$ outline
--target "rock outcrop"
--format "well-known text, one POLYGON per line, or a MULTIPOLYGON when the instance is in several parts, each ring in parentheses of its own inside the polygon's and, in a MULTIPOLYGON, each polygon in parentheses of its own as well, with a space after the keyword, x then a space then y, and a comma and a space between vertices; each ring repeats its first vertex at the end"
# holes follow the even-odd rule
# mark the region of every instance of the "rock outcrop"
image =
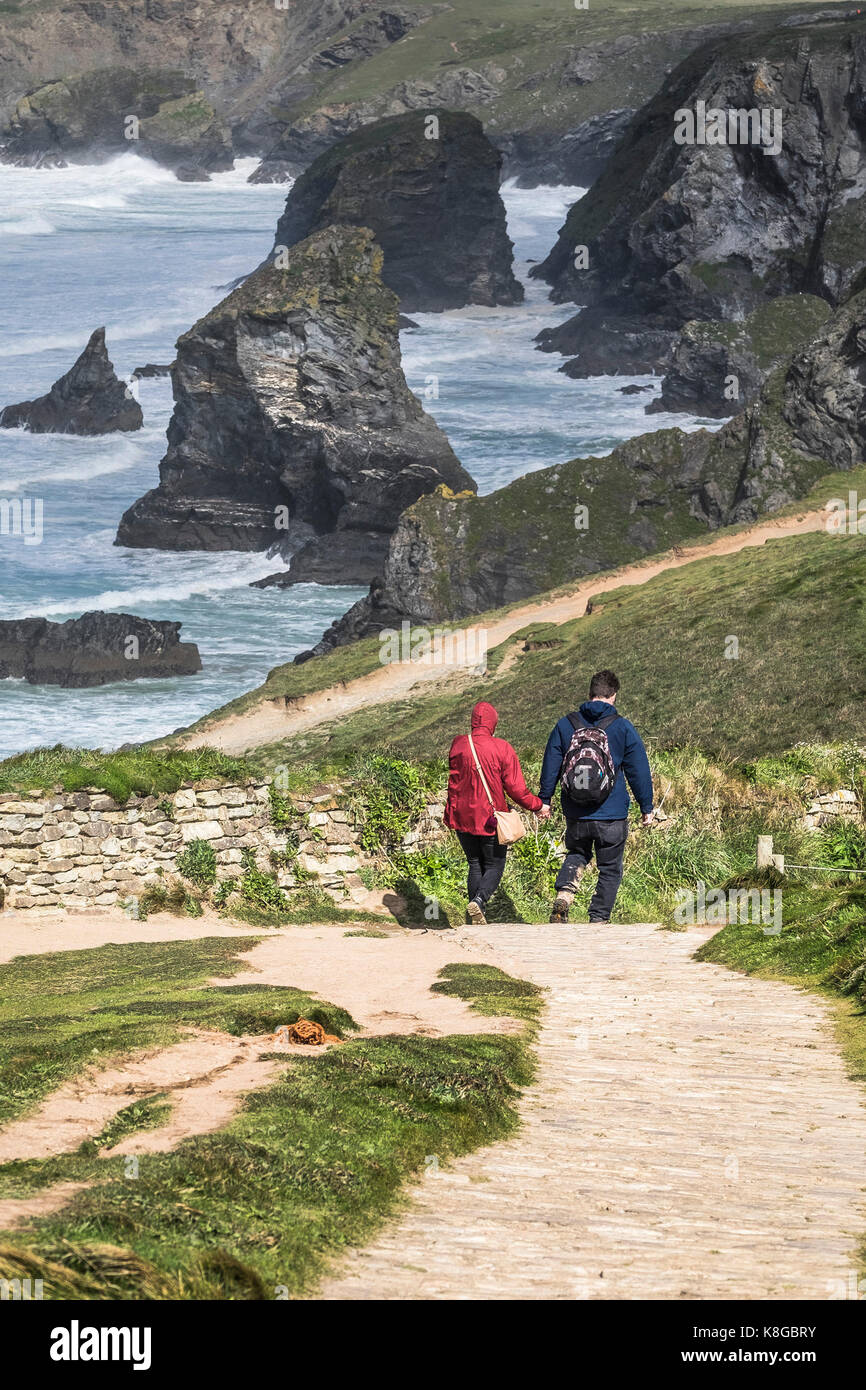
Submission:
POLYGON ((229 130, 221 123, 212 104, 191 79, 178 72, 162 70, 140 71, 120 66, 53 81, 20 97, 0 139, 0 155, 4 162, 21 165, 62 166, 70 162, 89 162, 132 151, 173 169, 180 179, 206 181, 212 172, 232 168, 233 155, 229 130))
POLYGON ((122 680, 193 675, 203 668, 196 644, 179 642, 180 623, 154 621, 127 614, 94 611, 59 624, 40 618, 0 621, 0 679, 22 678, 31 684, 50 684, 70 688, 94 687, 122 680))
POLYGON ((371 227, 384 254, 383 279, 397 294, 405 312, 438 311, 473 303, 491 306, 520 303, 524 291, 512 271, 513 251, 499 189, 502 158, 486 138, 479 121, 468 113, 439 110, 410 113, 367 125, 319 157, 292 187, 276 232, 276 248, 293 245, 314 232, 335 224, 371 227))
POLYGON ((459 487, 473 486, 444 436, 406 384, 400 364, 396 296, 381 281, 382 253, 368 229, 331 226, 293 247, 280 268, 266 263, 179 339, 172 377, 175 402, 159 484, 124 513, 116 543, 165 549, 262 550, 277 547, 285 557, 308 545, 327 560, 332 582, 367 582, 381 567, 391 532, 404 508, 443 482, 459 487), (356 540, 365 537, 361 555, 356 540))
POLYGON ((590 573, 610 569, 724 525, 751 521, 805 495, 824 474, 862 464, 866 455, 866 290, 833 314, 816 338, 768 376, 756 401, 717 432, 665 430, 631 439, 604 458, 578 459, 522 477, 488 496, 455 496, 443 487, 406 510, 395 530, 382 576, 367 595, 331 627, 312 653, 317 654, 407 619, 427 625, 456 620, 542 592, 590 573))
POLYGON ((676 343, 663 380, 661 392, 646 408, 647 413, 680 411, 711 418, 723 418, 734 415, 757 397, 764 381, 782 361, 815 336, 832 311, 826 301, 813 295, 782 296, 757 309, 744 321, 727 323, 697 320, 686 324, 676 343))
POLYGON ((143 418, 140 406, 125 383, 117 377, 107 354, 104 327, 93 332, 86 347, 69 371, 55 382, 48 393, 34 400, 7 406, 0 413, 0 428, 24 428, 35 433, 62 433, 86 435, 98 435, 119 431, 134 431, 141 427, 143 418))
MULTIPOLYGON (((633 317, 632 337, 647 318, 677 331, 689 320, 740 320, 779 295, 806 293, 839 303, 858 286, 866 268, 866 16, 791 25, 790 21, 700 47, 675 70, 656 97, 638 112, 597 184, 572 209, 551 254, 531 272, 551 284, 553 297, 633 317)), ((560 344, 568 351, 568 327, 556 330, 560 344)), ((614 355, 621 326, 615 326, 609 351, 614 355)))

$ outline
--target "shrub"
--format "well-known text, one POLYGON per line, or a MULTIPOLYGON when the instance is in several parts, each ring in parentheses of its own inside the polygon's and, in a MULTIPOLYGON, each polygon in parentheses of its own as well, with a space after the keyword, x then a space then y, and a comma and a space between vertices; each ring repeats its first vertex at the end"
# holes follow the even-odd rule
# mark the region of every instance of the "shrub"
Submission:
POLYGON ((176 861, 176 866, 179 873, 203 891, 212 886, 216 880, 216 856, 212 844, 208 841, 200 839, 192 839, 176 861))

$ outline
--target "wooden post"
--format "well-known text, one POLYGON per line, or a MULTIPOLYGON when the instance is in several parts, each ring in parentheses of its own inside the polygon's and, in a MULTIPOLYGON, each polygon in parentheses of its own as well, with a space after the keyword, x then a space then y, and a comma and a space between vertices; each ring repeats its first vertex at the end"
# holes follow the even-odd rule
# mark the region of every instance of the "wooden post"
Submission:
POLYGON ((768 835, 764 836, 759 836, 757 842, 757 865, 758 869, 773 867, 773 837, 768 835))
POLYGON ((774 853, 772 857, 773 866, 776 868, 780 875, 784 875, 785 871, 785 858, 783 854, 774 853))

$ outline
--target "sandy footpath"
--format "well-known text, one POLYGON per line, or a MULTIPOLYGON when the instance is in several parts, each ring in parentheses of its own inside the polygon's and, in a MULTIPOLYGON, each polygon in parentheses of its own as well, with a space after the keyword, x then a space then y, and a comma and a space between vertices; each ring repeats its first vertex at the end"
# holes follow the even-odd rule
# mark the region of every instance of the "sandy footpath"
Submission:
MULTIPOLYGON (((346 1009, 360 1026, 361 1036, 412 1034, 431 1037, 485 1031, 512 1031, 520 1026, 507 1019, 484 1019, 457 998, 430 992, 441 967, 460 959, 490 960, 489 946, 474 952, 464 935, 448 931, 392 929, 385 938, 347 937, 348 925, 291 927, 264 934, 233 926, 218 918, 190 920, 163 916, 138 924, 119 912, 46 915, 37 921, 31 912, 0 916, 0 961, 20 955, 89 948, 116 942, 189 940, 209 936, 233 936, 249 950, 247 969, 211 984, 292 986, 346 1009)), ((325 1048, 275 1044, 271 1037, 235 1037, 215 1031, 190 1029, 182 1040, 164 1048, 149 1048, 124 1058, 105 1058, 53 1093, 34 1112, 0 1129, 0 1162, 74 1152, 84 1140, 98 1135, 116 1112, 145 1097, 164 1094, 172 1109, 164 1125, 128 1137, 110 1151, 114 1154, 142 1154, 168 1151, 186 1138, 224 1128, 248 1092, 269 1082, 281 1067, 269 1054, 316 1056, 325 1048)), ((66 1183, 30 1198, 0 1200, 0 1226, 9 1226, 62 1205, 78 1187, 66 1183)))
MULTIPOLYGON (((381 666, 368 674, 291 702, 265 700, 243 713, 213 723, 180 741, 180 746, 193 747, 209 746, 234 755, 299 734, 373 705, 400 700, 426 685, 467 678, 464 668, 444 663, 395 662, 381 666)), ((526 602, 490 624, 466 626, 466 631, 483 630, 489 651, 532 622, 566 622, 585 613, 587 599, 622 587, 643 585, 663 572, 683 567, 700 560, 733 554, 775 540, 825 529, 827 516, 823 509, 765 521, 745 531, 720 535, 704 544, 671 550, 657 559, 639 562, 583 580, 569 593, 555 599, 526 602)))

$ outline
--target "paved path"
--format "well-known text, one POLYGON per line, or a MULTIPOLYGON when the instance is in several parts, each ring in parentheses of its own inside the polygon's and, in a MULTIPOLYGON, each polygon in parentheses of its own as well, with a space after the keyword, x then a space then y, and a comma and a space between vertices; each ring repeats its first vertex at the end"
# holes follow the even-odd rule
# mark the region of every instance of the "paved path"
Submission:
POLYGON ((461 932, 456 943, 549 987, 551 1000, 539 1043, 539 1079, 523 1100, 523 1126, 515 1138, 467 1156, 412 1189, 410 1206, 373 1245, 352 1254, 322 1289, 325 1299, 805 1298, 825 1299, 843 1288, 856 1267, 855 1246, 866 1230, 866 1116, 859 1087, 847 1078, 822 1002, 787 985, 744 977, 689 958, 708 932, 673 933, 635 926, 609 928, 502 926, 461 932))

